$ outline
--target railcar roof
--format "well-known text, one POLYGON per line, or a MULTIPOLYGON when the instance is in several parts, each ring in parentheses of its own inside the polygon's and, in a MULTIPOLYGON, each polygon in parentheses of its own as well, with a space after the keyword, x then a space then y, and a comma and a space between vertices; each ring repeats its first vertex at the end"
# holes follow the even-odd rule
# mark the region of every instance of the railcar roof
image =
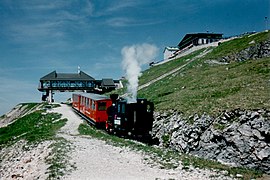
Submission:
POLYGON ((94 100, 110 100, 110 98, 108 96, 102 95, 91 93, 79 93, 80 95, 91 99, 94 100))

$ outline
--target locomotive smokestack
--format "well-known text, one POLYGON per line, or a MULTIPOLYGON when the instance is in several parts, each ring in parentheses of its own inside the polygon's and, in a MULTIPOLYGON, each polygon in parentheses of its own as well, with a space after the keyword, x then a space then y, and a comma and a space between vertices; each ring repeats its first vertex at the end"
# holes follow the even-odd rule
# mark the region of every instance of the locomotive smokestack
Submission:
POLYGON ((155 45, 145 44, 140 44, 142 45, 125 46, 122 50, 121 52, 123 57, 122 63, 122 67, 126 74, 126 77, 128 81, 128 85, 127 89, 129 94, 132 94, 127 98, 129 103, 133 103, 136 102, 137 96, 138 83, 138 79, 141 74, 141 66, 142 66, 151 62, 157 55, 158 49, 155 45))
POLYGON ((112 102, 116 102, 117 98, 118 100, 119 95, 117 94, 112 94, 111 93, 110 98, 112 101, 112 102))

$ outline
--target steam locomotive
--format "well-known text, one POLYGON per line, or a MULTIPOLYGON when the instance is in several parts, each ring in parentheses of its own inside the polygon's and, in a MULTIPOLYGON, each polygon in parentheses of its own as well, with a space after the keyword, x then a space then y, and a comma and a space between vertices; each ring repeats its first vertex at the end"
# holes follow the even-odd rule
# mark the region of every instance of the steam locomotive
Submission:
POLYGON ((154 107, 153 103, 143 98, 138 98, 136 103, 129 103, 125 98, 119 98, 117 94, 113 94, 109 97, 102 95, 90 93, 81 93, 79 94, 73 94, 72 97, 73 102, 72 105, 73 109, 88 120, 92 124, 99 127, 105 128, 108 133, 135 137, 138 138, 144 138, 146 139, 151 137, 150 132, 152 131, 153 119, 153 113, 154 107))

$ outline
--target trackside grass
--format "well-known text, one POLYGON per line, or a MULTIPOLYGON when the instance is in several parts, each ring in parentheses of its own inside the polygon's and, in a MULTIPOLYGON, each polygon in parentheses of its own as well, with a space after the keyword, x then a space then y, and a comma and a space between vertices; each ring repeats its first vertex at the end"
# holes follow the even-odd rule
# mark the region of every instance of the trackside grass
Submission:
POLYGON ((220 171, 226 171, 230 175, 234 176, 237 174, 242 174, 244 179, 249 179, 258 177, 262 176, 262 173, 258 171, 242 168, 235 168, 227 166, 217 162, 200 158, 185 154, 180 153, 169 149, 165 149, 141 143, 131 140, 122 138, 108 134, 103 131, 99 130, 94 127, 89 126, 88 124, 84 123, 79 126, 79 133, 83 135, 88 135, 92 137, 97 139, 106 141, 106 143, 121 147, 127 147, 145 154, 150 158, 143 159, 150 163, 156 163, 160 166, 158 167, 167 169, 176 168, 182 163, 183 169, 189 170, 190 166, 197 167, 203 169, 214 169, 220 171))

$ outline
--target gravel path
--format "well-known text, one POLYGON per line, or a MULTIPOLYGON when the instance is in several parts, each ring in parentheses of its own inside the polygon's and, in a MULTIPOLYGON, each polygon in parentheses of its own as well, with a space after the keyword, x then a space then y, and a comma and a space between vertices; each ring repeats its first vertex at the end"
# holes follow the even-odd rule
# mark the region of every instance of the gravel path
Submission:
POLYGON ((138 180, 143 179, 199 179, 210 179, 214 177, 213 179, 230 179, 227 177, 221 176, 217 177, 217 174, 208 170, 192 169, 188 171, 184 170, 180 167, 170 170, 161 169, 156 166, 149 164, 144 160, 145 156, 139 152, 133 151, 128 148, 121 148, 106 144, 106 142, 88 137, 79 135, 77 128, 83 121, 79 116, 72 111, 71 107, 62 104, 61 107, 53 109, 54 112, 62 113, 63 117, 68 119, 67 123, 60 131, 59 135, 71 142, 74 147, 70 155, 70 162, 76 166, 76 170, 72 171, 71 173, 64 176, 63 179, 69 179, 71 180, 80 179, 84 180, 89 179, 134 179, 138 180))

